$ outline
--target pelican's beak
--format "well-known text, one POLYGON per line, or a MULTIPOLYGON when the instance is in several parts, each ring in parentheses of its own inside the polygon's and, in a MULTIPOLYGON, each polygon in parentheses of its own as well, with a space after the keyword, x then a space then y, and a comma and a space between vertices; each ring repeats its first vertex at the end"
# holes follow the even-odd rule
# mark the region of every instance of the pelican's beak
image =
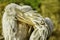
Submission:
POLYGON ((16 17, 18 21, 25 23, 29 25, 35 26, 34 25, 34 23, 28 18, 29 19, 25 19, 28 17, 24 17, 24 13, 19 11, 17 11, 17 17, 16 17))

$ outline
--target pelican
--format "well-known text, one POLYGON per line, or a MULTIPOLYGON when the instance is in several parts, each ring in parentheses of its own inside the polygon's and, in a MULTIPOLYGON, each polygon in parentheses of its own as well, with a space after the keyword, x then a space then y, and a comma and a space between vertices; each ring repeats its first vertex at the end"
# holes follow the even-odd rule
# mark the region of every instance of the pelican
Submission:
POLYGON ((8 4, 5 8, 5 11, 3 15, 2 22, 2 27, 4 40, 46 40, 47 36, 48 38, 49 32, 49 28, 50 26, 49 25, 51 24, 46 22, 48 21, 44 19, 38 12, 33 10, 30 6, 24 5, 20 5, 20 6, 14 3, 10 3, 12 4, 8 4), (49 26, 49 27, 48 28, 48 26, 49 26))

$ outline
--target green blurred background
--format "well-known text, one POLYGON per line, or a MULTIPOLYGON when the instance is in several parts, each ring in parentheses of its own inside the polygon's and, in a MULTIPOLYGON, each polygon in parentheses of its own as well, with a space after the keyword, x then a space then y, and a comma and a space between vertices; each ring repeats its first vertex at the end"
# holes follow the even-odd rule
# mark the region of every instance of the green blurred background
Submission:
POLYGON ((60 40, 60 0, 0 0, 0 40, 3 40, 2 31, 2 22, 1 24, 2 18, 2 14, 3 16, 5 6, 10 3, 15 3, 21 5, 30 5, 33 9, 38 11, 44 18, 47 17, 51 18, 52 22, 53 20, 54 25, 54 29, 52 34, 48 40, 60 40))

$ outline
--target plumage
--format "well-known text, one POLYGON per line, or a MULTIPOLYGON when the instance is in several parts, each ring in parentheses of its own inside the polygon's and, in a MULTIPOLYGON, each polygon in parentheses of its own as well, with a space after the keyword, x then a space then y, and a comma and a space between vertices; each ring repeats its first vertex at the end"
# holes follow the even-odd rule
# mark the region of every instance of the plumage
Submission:
POLYGON ((21 6, 20 4, 20 6, 16 4, 12 3, 8 5, 7 5, 5 9, 5 11, 3 15, 2 21, 3 35, 5 40, 46 40, 49 34, 49 33, 48 30, 49 32, 49 27, 47 26, 49 26, 44 19, 37 11, 33 10, 30 6, 24 5, 21 6))

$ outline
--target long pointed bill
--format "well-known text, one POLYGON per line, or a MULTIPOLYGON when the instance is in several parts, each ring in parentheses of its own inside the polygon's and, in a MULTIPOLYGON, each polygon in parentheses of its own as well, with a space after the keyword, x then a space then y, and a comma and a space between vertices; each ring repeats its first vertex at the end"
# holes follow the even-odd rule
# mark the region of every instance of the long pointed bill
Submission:
POLYGON ((18 21, 23 22, 30 25, 34 26, 34 24, 30 19, 26 17, 26 14, 24 17, 24 13, 23 13, 19 11, 17 11, 17 17, 16 17, 18 21))

